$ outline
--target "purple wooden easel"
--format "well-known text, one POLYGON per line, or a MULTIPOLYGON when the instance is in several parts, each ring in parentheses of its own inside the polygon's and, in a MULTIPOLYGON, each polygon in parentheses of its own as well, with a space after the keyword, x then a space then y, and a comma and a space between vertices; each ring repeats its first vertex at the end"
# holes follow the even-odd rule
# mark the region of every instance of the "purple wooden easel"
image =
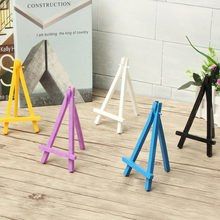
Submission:
POLYGON ((74 162, 76 158, 75 151, 74 153, 75 141, 74 135, 75 133, 75 129, 77 134, 80 148, 81 150, 85 150, 85 148, 83 136, 77 111, 74 98, 75 96, 75 89, 71 87, 67 91, 64 99, 58 116, 52 133, 47 144, 48 145, 41 145, 40 148, 43 152, 43 157, 42 155, 41 163, 45 164, 47 161, 50 153, 53 153, 61 157, 68 158, 68 168, 69 172, 74 172, 74 162), (58 149, 54 147, 53 146, 55 140, 57 135, 63 119, 68 106, 69 106, 69 151, 67 152, 58 149))

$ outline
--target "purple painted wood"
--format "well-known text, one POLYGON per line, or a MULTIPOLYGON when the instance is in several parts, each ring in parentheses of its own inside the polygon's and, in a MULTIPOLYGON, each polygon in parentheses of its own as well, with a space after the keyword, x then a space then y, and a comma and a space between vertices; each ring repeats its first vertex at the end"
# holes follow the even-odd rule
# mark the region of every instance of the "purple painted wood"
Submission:
MULTIPOLYGON (((69 155, 75 154, 74 153, 74 127, 75 117, 76 119, 75 115, 74 106, 75 106, 75 102, 74 98, 75 94, 75 90, 73 89, 71 89, 72 93, 72 95, 68 97, 69 99, 69 155)), ((69 158, 68 166, 69 172, 74 172, 74 161, 70 159, 69 158)))
POLYGON ((72 154, 69 154, 69 152, 65 152, 65 151, 52 147, 54 148, 48 148, 48 146, 46 145, 42 145, 39 147, 42 151, 55 154, 61 157, 68 158, 70 160, 74 160, 76 159, 76 155, 72 154))
POLYGON ((80 148, 82 150, 86 149, 85 148, 84 140, 82 132, 78 115, 77 110, 75 104, 75 89, 71 87, 67 91, 65 96, 58 116, 52 133, 48 141, 47 145, 41 145, 40 148, 43 152, 43 157, 42 155, 41 163, 45 164, 47 162, 50 153, 53 153, 61 157, 69 158, 68 159, 68 168, 69 172, 74 172, 75 166, 74 162, 76 158, 75 153, 75 129, 77 134, 80 148), (69 106, 69 148, 68 152, 67 152, 54 148, 53 145, 64 117, 66 111, 68 106, 69 106))
MULTIPOLYGON (((53 146, 54 142, 58 133, 60 127, 64 116, 68 105, 68 97, 70 92, 68 89, 68 92, 66 94, 60 110, 58 117, 57 117, 55 125, 52 133, 47 144, 48 148, 54 147, 53 146)), ((45 152, 44 151, 43 156, 41 160, 41 163, 45 164, 47 161, 49 156, 49 152, 45 152)))
POLYGON ((76 107, 74 110, 75 116, 75 123, 77 135, 79 143, 80 148, 81 150, 85 150, 85 144, 82 131, 78 115, 76 107))

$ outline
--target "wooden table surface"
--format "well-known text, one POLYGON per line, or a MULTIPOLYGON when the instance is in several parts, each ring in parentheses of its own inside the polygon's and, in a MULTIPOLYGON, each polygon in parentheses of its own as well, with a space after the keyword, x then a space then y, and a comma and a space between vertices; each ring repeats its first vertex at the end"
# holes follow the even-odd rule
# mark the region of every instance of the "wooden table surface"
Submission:
MULTIPOLYGON (((162 121, 163 121, 171 165, 171 173, 164 173, 161 157, 160 147, 158 146, 152 191, 147 193, 144 189, 144 177, 134 172, 129 178, 122 175, 125 167, 121 160, 121 156, 129 156, 144 125, 153 100, 146 97, 137 97, 140 116, 136 118, 133 114, 130 101, 126 101, 126 117, 125 131, 121 136, 116 133, 116 123, 108 119, 103 119, 101 125, 97 126, 94 123, 95 115, 92 108, 101 106, 105 92, 95 90, 93 103, 77 104, 78 111, 85 139, 86 151, 80 151, 77 144, 76 150, 77 156, 75 173, 71 174, 67 172, 67 160, 51 155, 48 164, 44 165, 40 164, 41 153, 38 148, 40 144, 46 143, 50 135, 60 106, 34 108, 36 113, 44 118, 39 124, 42 131, 38 134, 33 134, 31 123, 19 124, 11 124, 9 136, 0 135, 0 220, 6 219, 21 220, 51 220, 84 219, 95 220, 102 219, 106 220, 129 219, 177 220, 182 219, 187 220, 220 219, 220 129, 216 129, 217 144, 214 148, 212 158, 206 158, 206 147, 203 143, 187 140, 185 147, 181 150, 176 147, 179 137, 175 135, 175 131, 183 129, 192 106, 188 104, 164 101, 162 121)), ((55 145, 63 149, 67 149, 68 143, 68 122, 66 117, 57 139, 55 145)), ((201 119, 196 119, 191 133, 205 135, 205 121, 201 119)), ((149 137, 138 159, 138 163, 145 167, 148 156, 149 142, 149 137)), ((118 99, 116 94, 109 105, 108 110, 113 113, 118 111, 118 99)), ((0 111, 2 117, 6 103, 1 102, 0 111)), ((21 110, 23 115, 27 110, 21 110)))

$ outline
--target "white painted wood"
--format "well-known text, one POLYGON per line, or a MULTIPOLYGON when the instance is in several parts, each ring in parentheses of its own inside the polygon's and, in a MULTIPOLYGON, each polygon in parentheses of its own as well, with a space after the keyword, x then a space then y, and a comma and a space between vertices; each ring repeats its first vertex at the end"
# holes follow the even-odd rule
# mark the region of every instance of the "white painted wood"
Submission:
MULTIPOLYGON (((125 96, 127 80, 127 74, 128 60, 126 57, 124 61, 124 66, 122 74, 122 78, 121 87, 120 95, 119 110, 119 114, 118 114, 120 118, 123 118, 124 104, 125 100, 125 96)), ((117 133, 120 134, 123 132, 123 124, 120 122, 118 122, 117 129, 117 133)))
POLYGON ((104 116, 116 121, 119 121, 117 122, 121 123, 125 120, 124 119, 118 116, 112 114, 108 112, 100 110, 101 109, 94 108, 93 111, 101 116, 104 116))
POLYGON ((129 67, 128 62, 129 64, 128 58, 124 57, 123 57, 119 66, 119 68, 113 81, 108 92, 106 97, 103 102, 100 109, 95 108, 93 111, 99 115, 96 116, 95 123, 96 125, 100 124, 101 116, 105 116, 106 117, 114 120, 117 121, 117 133, 120 134, 123 132, 123 125, 124 117, 123 119, 124 107, 125 99, 127 87, 128 85, 128 90, 130 95, 132 106, 134 113, 137 117, 138 114, 136 102, 134 92, 128 70, 129 67), (118 116, 112 114, 105 111, 106 108, 111 98, 115 91, 116 87, 119 82, 120 78, 121 78, 120 98, 119 103, 119 107, 118 116))
POLYGON ((138 114, 136 100, 134 93, 134 90, 132 85, 130 75, 128 71, 127 77, 127 81, 128 89, 130 96, 132 104, 133 110, 135 115, 138 116, 138 114))
MULTIPOLYGON (((121 74, 121 72, 123 67, 123 63, 124 61, 122 57, 121 61, 118 71, 116 74, 116 75, 108 92, 106 98, 105 98, 100 110, 103 111, 104 111, 104 110, 106 107, 111 98, 114 93, 118 80, 119 81, 121 74)), ((98 115, 95 120, 95 124, 97 125, 99 124, 101 119, 101 115, 98 115)))

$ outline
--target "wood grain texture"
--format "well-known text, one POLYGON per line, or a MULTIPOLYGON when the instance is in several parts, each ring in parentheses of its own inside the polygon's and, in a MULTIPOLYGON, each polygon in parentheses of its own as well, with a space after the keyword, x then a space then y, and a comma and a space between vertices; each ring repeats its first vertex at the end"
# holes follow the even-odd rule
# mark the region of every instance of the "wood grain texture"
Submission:
MULTIPOLYGON (((186 122, 191 106, 164 100, 163 114, 162 119, 164 127, 171 164, 171 172, 167 174, 163 170, 160 148, 158 148, 156 159, 155 174, 152 190, 149 194, 144 189, 144 177, 134 172, 128 179, 122 175, 125 166, 121 161, 121 157, 130 155, 144 124, 153 100, 146 97, 137 97, 137 101, 140 115, 138 118, 133 115, 130 101, 125 102, 126 121, 125 132, 121 136, 115 133, 116 126, 115 122, 108 119, 102 119, 102 123, 98 126, 93 123, 96 114, 91 110, 95 107, 100 107, 106 93, 102 91, 94 91, 94 102, 77 105, 79 115, 85 138, 86 151, 81 151, 76 147, 77 156, 75 173, 69 174, 66 168, 68 162, 51 154, 48 164, 44 165, 40 164, 41 153, 38 146, 47 142, 53 128, 54 122, 59 110, 59 106, 35 108, 36 114, 40 114, 44 120, 39 124, 42 131, 38 134, 34 134, 30 123, 10 125, 10 132, 8 136, 1 135, 0 152, 0 219, 25 220, 47 220, 53 218, 53 220, 80 219, 106 219, 114 220, 121 219, 151 219, 155 220, 198 219, 219 219, 220 209, 220 129, 216 129, 217 144, 214 148, 212 159, 205 156, 206 146, 195 141, 187 140, 184 148, 180 150, 176 147, 179 137, 175 135, 175 130, 181 130, 186 122)), ((67 149, 68 145, 67 133, 68 129, 68 121, 66 117, 58 135, 55 145, 62 149, 67 149)), ((205 135, 205 120, 196 119, 192 130, 198 134, 205 135)), ((138 163, 146 168, 146 160, 149 147, 149 137, 138 159, 138 163)), ((118 111, 118 94, 116 94, 109 104, 108 111, 113 113, 118 111)), ((1 103, 0 113, 2 114, 6 103, 1 103)), ((21 110, 24 114, 27 110, 21 110)))

